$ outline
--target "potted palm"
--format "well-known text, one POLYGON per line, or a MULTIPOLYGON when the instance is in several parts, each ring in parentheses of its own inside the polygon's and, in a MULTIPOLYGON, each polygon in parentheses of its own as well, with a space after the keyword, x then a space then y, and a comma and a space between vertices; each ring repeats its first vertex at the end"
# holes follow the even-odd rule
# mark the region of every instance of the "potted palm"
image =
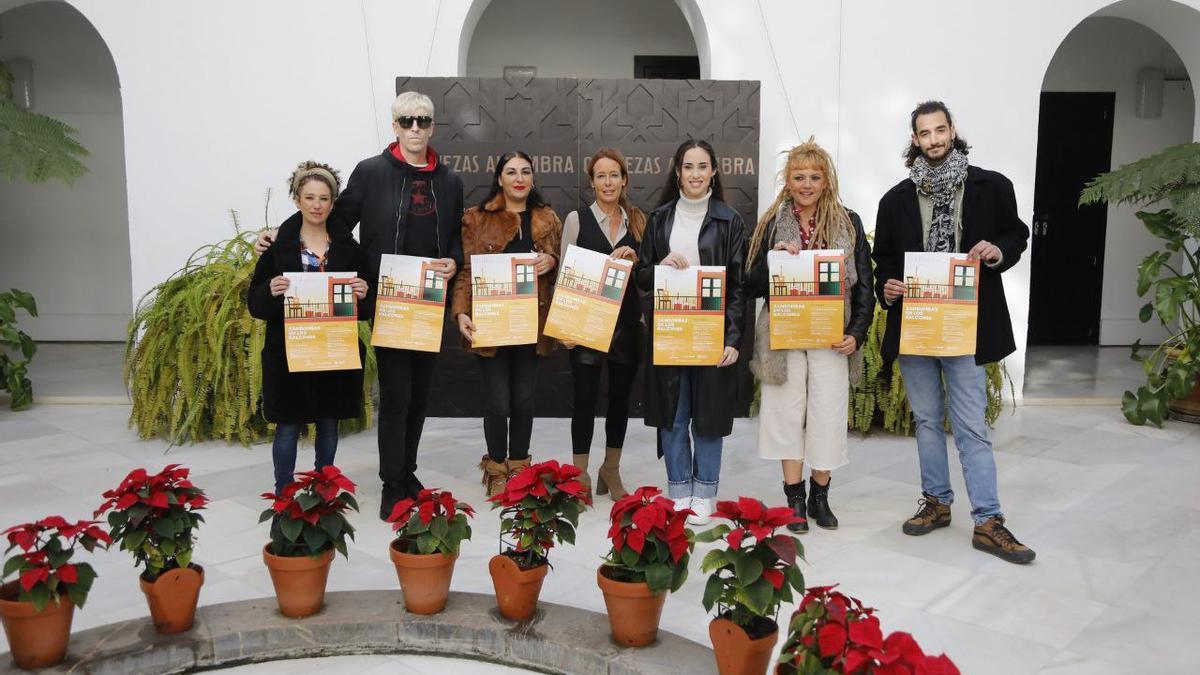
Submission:
POLYGON ((284 487, 279 494, 263 493, 263 498, 272 502, 272 506, 262 513, 259 522, 270 520, 270 542, 263 547, 263 558, 272 579, 281 613, 292 618, 301 618, 316 613, 323 605, 328 572, 335 550, 344 556, 348 555, 346 537, 353 539, 354 530, 345 515, 348 510, 359 510, 353 494, 356 485, 335 466, 329 465, 319 470, 296 473, 296 480, 284 487))
POLYGON ((458 558, 461 542, 470 539, 472 532, 467 518, 474 517, 474 510, 469 504, 457 501, 450 491, 423 488, 415 498, 407 498, 397 502, 387 520, 395 530, 396 538, 389 546, 389 554, 394 564, 404 597, 406 611, 418 614, 432 614, 442 611, 446 605, 455 562, 458 558))
POLYGON ((882 675, 893 673, 922 673, 926 675, 959 675, 959 670, 946 655, 930 656, 924 652, 911 634, 897 631, 884 637, 874 609, 866 606, 859 600, 836 591, 836 586, 810 587, 790 621, 789 635, 783 646, 776 670, 777 675, 841 674, 882 675))
POLYGON ((100 544, 111 545, 111 537, 94 521, 86 520, 70 523, 60 516, 51 516, 35 522, 13 526, 3 532, 9 543, 6 553, 18 548, 20 552, 6 559, 1 580, 17 574, 17 580, 0 584, 0 615, 15 666, 24 669, 42 668, 61 662, 67 648, 74 609, 83 607, 96 575, 89 563, 71 561, 78 546, 92 552, 100 544))
POLYGON ((189 468, 171 464, 152 476, 143 468, 132 470, 116 488, 103 493, 105 501, 93 514, 95 518, 106 513, 112 540, 134 556, 135 566, 145 566, 138 583, 146 597, 155 629, 163 635, 187 631, 192 627, 200 589, 204 580, 204 568, 192 562, 194 539, 193 532, 204 519, 197 511, 204 508, 208 501, 203 492, 189 481, 189 468))
POLYGON ((685 527, 690 510, 676 510, 673 500, 661 496, 661 490, 655 487, 641 487, 614 503, 610 514, 611 526, 607 534, 613 545, 597 572, 597 581, 603 593, 614 640, 624 646, 639 647, 649 645, 656 639, 663 606, 667 593, 677 591, 687 578, 687 567, 694 544, 691 540, 692 532, 685 527))
POLYGON ((735 501, 719 501, 713 517, 728 520, 696 535, 694 540, 705 543, 724 541, 725 547, 709 550, 702 562, 702 571, 711 573, 704 590, 703 604, 707 612, 717 607, 717 616, 710 622, 709 630, 720 675, 759 675, 767 670, 773 647, 778 638, 778 626, 774 618, 781 604, 792 601, 792 591, 804 592, 803 577, 796 563, 803 550, 795 535, 777 533, 778 529, 797 520, 788 507, 767 508, 761 501, 744 496, 735 501))
POLYGON ((549 569, 548 554, 555 543, 573 543, 579 515, 591 502, 587 488, 577 479, 581 472, 578 468, 551 460, 527 467, 506 482, 505 491, 488 498, 494 508, 501 508, 500 553, 489 560, 489 567, 501 615, 510 620, 521 621, 530 619, 534 614, 543 581, 549 569))
POLYGON ((1162 241, 1161 248, 1145 257, 1137 267, 1137 294, 1141 297, 1153 292, 1151 300, 1140 309, 1139 320, 1145 323, 1157 318, 1169 335, 1161 344, 1145 353, 1139 339, 1133 346, 1132 357, 1143 362, 1148 381, 1135 392, 1126 391, 1122 398, 1122 412, 1130 423, 1139 425, 1150 422, 1160 427, 1166 415, 1187 421, 1200 422, 1200 298, 1200 253, 1195 245, 1200 238, 1200 142, 1176 146, 1099 176, 1089 183, 1081 195, 1080 204, 1103 202, 1144 206, 1170 204, 1158 211, 1139 211, 1136 215, 1151 234, 1162 241))

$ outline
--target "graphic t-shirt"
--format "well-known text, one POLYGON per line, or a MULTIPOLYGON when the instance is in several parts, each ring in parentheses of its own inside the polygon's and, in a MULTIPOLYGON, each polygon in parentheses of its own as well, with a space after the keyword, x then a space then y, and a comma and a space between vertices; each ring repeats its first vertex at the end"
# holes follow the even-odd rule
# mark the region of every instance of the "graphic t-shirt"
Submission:
POLYGON ((439 254, 438 243, 436 201, 429 176, 426 172, 414 171, 410 175, 412 188, 408 211, 405 219, 404 254, 408 255, 435 258, 445 257, 439 254))

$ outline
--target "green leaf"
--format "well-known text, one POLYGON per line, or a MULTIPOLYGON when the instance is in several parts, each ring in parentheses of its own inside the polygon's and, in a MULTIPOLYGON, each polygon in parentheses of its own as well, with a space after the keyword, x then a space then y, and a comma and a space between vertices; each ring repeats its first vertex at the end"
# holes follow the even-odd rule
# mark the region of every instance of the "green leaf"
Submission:
POLYGON ((10 290, 12 302, 17 306, 25 309, 27 313, 34 317, 38 316, 36 301, 34 297, 31 293, 22 291, 14 288, 10 290))
POLYGON ((166 518, 162 518, 155 522, 153 529, 155 533, 164 538, 170 538, 175 536, 178 532, 178 526, 172 519, 166 518))
POLYGON ((51 598, 51 592, 44 583, 38 583, 29 592, 30 599, 35 609, 40 612, 47 605, 51 598))
POLYGON ((1166 382, 1166 388, 1169 394, 1173 398, 1183 398, 1189 395, 1194 387, 1195 379, 1194 373, 1188 367, 1177 362, 1172 364, 1167 373, 1166 382))
POLYGON ((442 518, 436 518, 430 521, 430 530, 433 535, 439 539, 445 538, 449 531, 449 527, 446 521, 442 518))
POLYGON ((1167 412, 1167 406, 1166 395, 1164 391, 1152 392, 1144 386, 1139 388, 1138 393, 1138 409, 1143 417, 1160 428, 1167 412))
POLYGON ((708 552, 702 560, 701 566, 702 572, 709 572, 729 564, 730 560, 728 555, 724 549, 713 549, 708 552))
POLYGON ((661 591, 670 589, 672 580, 672 570, 670 566, 666 564, 649 565, 644 571, 647 585, 651 591, 661 591))
POLYGON ((1150 321, 1153 316, 1154 307, 1153 303, 1147 303, 1140 308, 1138 317, 1140 322, 1145 323, 1150 321))
POLYGON ((748 586, 745 590, 745 597, 748 599, 750 608, 756 613, 761 616, 767 614, 772 603, 774 588, 768 581, 760 576, 758 580, 748 586))
POLYGON ((702 603, 706 611, 710 611, 721 595, 724 588, 724 582, 717 574, 713 574, 707 580, 702 600, 702 603))
POLYGON ((718 540, 727 535, 730 530, 729 525, 721 524, 707 530, 694 534, 694 541, 700 543, 710 543, 718 540))
POLYGON ((126 550, 135 551, 140 549, 142 545, 147 539, 148 533, 143 530, 136 530, 128 533, 124 539, 123 546, 126 550))
POLYGON ((314 552, 321 550, 329 543, 330 539, 326 532, 318 527, 305 527, 303 530, 303 538, 305 543, 310 550, 314 552))
POLYGON ((280 530, 287 540, 294 543, 297 542, 304 528, 304 522, 300 520, 279 520, 280 530))
POLYGON ((330 538, 336 538, 341 535, 345 522, 344 518, 338 514, 325 514, 320 517, 319 522, 320 526, 330 538))
POLYGON ((762 562, 750 555, 743 555, 734 560, 734 568, 739 586, 748 586, 761 578, 764 567, 762 562))
POLYGON ((3 569, 3 573, 0 578, 6 578, 12 574, 25 568, 25 559, 19 556, 14 556, 6 560, 3 569))
POLYGON ((107 521, 112 528, 117 528, 125 524, 128 519, 128 515, 125 511, 119 510, 114 510, 109 513, 107 517, 107 521))
POLYGON ((299 504, 302 510, 306 512, 319 505, 324 501, 320 496, 308 491, 298 492, 296 496, 296 500, 299 504))

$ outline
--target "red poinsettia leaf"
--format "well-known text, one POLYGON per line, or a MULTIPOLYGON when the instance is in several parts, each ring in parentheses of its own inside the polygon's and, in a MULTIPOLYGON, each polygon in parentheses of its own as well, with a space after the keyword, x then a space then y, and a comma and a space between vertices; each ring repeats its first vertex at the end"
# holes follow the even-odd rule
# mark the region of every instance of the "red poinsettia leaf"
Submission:
POLYGON ((47 581, 49 577, 49 566, 40 566, 34 568, 28 569, 21 574, 19 581, 22 588, 27 592, 31 590, 37 583, 47 581))
POLYGON ((797 557, 797 542, 795 538, 791 536, 780 534, 766 539, 765 542, 778 557, 787 565, 794 565, 797 557))
MULTIPOLYGON (((818 646, 820 654, 822 658, 828 658, 842 653, 846 645, 847 634, 844 628, 840 625, 836 623, 827 623, 822 626, 818 632, 818 646)), ((854 671, 846 668, 845 672, 852 672, 854 671)))
POLYGON ((765 579, 777 590, 781 589, 785 581, 785 577, 783 573, 776 569, 768 569, 763 571, 762 576, 765 579))
POLYGON ((868 654, 863 650, 851 647, 846 653, 843 664, 843 672, 848 673, 856 673, 871 660, 868 654))
POLYGON ((741 512, 737 503, 732 501, 718 501, 714 515, 717 517, 732 520, 738 520, 741 516, 741 512))
POLYGON ((67 526, 68 522, 62 516, 50 516, 36 522, 35 525, 43 529, 54 528, 59 528, 67 526))
POLYGON ((873 617, 869 617, 863 620, 852 622, 849 625, 849 639, 854 643, 860 646, 875 649, 882 649, 883 645, 883 638, 878 618, 873 617))
POLYGON ((137 503, 139 499, 135 492, 128 492, 118 497, 114 505, 117 510, 125 510, 137 503))
POLYGON ((427 525, 434 518, 435 503, 431 501, 427 501, 420 506, 418 513, 421 522, 427 525))
POLYGON ((738 499, 738 505, 741 512, 741 518, 746 521, 757 522, 761 520, 765 512, 765 507, 761 501, 749 497, 741 496, 738 499))
POLYGON ((726 540, 730 548, 736 549, 740 548, 742 542, 746 532, 741 527, 730 531, 726 536, 726 540))
POLYGON ((630 548, 639 554, 641 554, 645 545, 645 533, 639 530, 629 530, 626 536, 626 542, 630 548))
POLYGON ((73 584, 77 582, 77 569, 75 565, 69 563, 57 569, 56 574, 61 582, 69 584, 73 584))
POLYGON ((668 546, 671 554, 672 562, 678 563, 683 555, 687 553, 688 549, 688 540, 684 537, 670 539, 668 546))
POLYGON ((926 656, 924 663, 925 672, 929 675, 961 675, 959 670, 953 662, 944 654, 940 654, 936 656, 926 656))
POLYGON ((648 506, 644 506, 635 511, 632 517, 633 524, 639 529, 648 532, 656 525, 656 509, 648 506))
POLYGON ((148 502, 151 506, 159 508, 169 508, 169 501, 165 492, 158 492, 150 496, 148 502))
POLYGON ((772 535, 773 529, 772 528, 754 523, 749 523, 746 528, 757 540, 762 541, 772 535))
POLYGON ((794 516, 794 512, 788 507, 773 507, 766 510, 761 520, 762 523, 773 528, 784 526, 791 523, 796 522, 797 518, 794 516))

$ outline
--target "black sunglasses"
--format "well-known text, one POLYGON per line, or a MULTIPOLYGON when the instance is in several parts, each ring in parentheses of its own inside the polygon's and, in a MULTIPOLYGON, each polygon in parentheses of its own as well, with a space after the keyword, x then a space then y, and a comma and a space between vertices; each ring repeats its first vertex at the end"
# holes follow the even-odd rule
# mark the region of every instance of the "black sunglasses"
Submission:
POLYGON ((402 129, 410 129, 413 123, 416 122, 419 129, 429 129, 433 122, 432 116, 402 116, 395 119, 402 129))

